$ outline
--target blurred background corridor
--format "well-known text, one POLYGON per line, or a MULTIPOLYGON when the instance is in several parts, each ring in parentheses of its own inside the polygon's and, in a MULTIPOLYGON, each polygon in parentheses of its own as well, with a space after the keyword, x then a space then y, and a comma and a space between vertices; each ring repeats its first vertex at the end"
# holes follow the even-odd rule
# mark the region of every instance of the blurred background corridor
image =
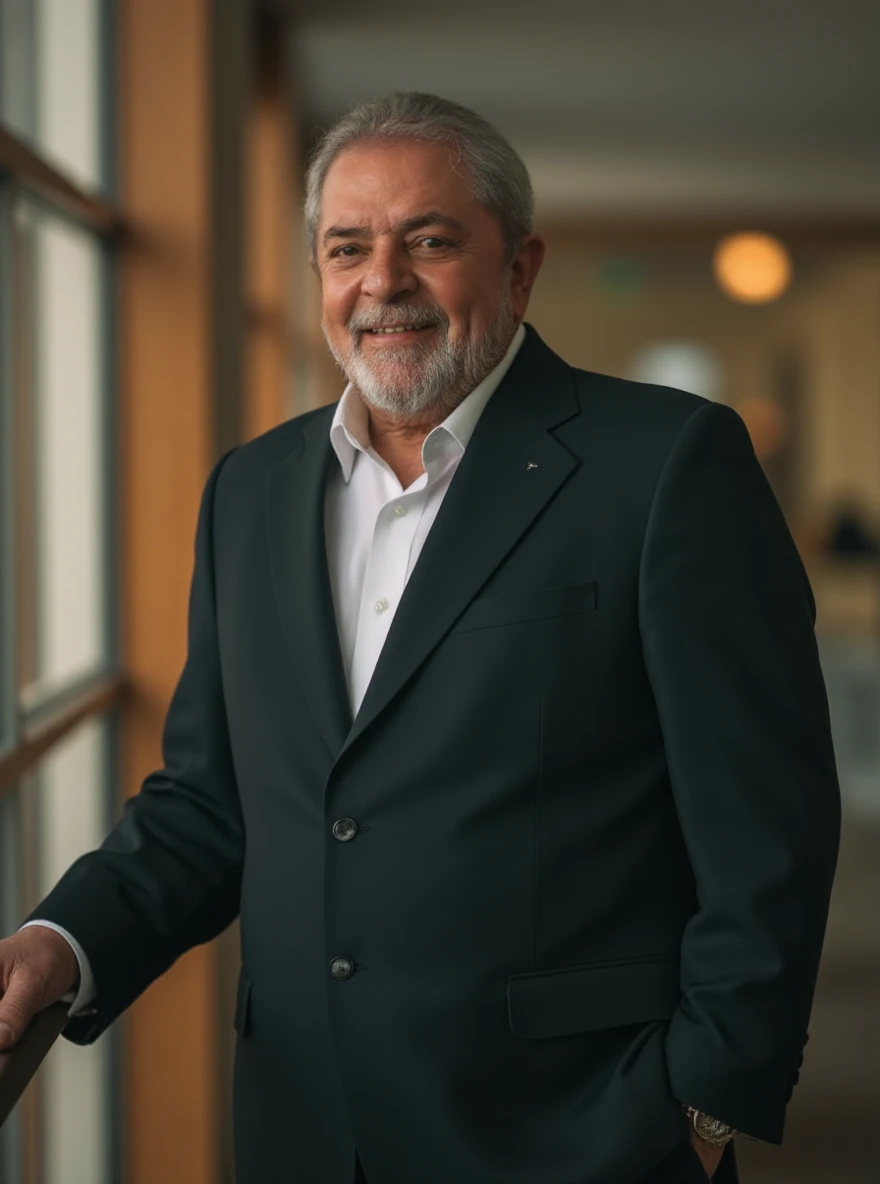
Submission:
MULTIPOLYGON (((340 396, 344 383, 321 339, 317 281, 308 267, 301 221, 303 163, 317 133, 352 104, 388 89, 428 90, 476 108, 507 135, 529 165, 548 252, 527 319, 573 365, 688 390, 735 407, 744 420, 811 576, 844 804, 844 839, 810 1037, 782 1148, 740 1142, 743 1184, 875 1184, 880 1178, 880 76, 878 0, 723 0, 481 2, 450 0, 431 12, 385 0, 0 0, 0 921, 8 935, 78 855, 98 845, 148 772, 161 766, 161 725, 185 655, 187 604, 198 501, 211 464, 229 447, 340 396)), ((237 927, 185 955, 91 1048, 58 1040, 0 1135, 0 1184, 231 1184, 232 1009, 240 952, 237 927)))

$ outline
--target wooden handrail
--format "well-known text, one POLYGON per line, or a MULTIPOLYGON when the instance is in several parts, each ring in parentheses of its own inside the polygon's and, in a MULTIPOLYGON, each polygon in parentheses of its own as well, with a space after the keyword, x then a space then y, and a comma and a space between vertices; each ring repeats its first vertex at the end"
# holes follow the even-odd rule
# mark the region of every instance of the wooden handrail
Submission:
POLYGON ((22 187, 65 209, 72 217, 108 237, 122 237, 127 229, 122 212, 118 207, 80 186, 59 170, 55 168, 25 141, 5 126, 0 126, 0 171, 8 171, 22 187))
POLYGON ((88 717, 106 714, 121 705, 129 689, 124 676, 113 673, 98 678, 33 728, 29 729, 25 739, 9 752, 0 752, 0 794, 13 788, 21 776, 40 761, 52 746, 88 717))
POLYGON ((2 1126, 20 1098, 38 1068, 67 1023, 69 1004, 58 1002, 41 1011, 34 1017, 19 1040, 10 1048, 0 1052, 0 1126, 2 1126))

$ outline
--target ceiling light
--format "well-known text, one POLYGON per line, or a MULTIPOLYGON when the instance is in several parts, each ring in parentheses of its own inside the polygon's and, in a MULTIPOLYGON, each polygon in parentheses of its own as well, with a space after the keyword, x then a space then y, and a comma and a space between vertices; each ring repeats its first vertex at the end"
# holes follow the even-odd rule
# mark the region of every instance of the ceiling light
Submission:
POLYGON ((713 255, 713 270, 718 284, 727 295, 738 302, 752 304, 765 303, 779 298, 790 285, 792 274, 792 261, 786 248, 778 239, 763 233, 751 232, 728 235, 719 242, 713 255))

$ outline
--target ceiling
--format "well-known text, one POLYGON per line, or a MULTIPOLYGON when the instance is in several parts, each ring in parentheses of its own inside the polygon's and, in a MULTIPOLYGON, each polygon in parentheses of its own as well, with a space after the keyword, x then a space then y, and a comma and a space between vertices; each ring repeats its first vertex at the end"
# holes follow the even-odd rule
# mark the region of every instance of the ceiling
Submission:
POLYGON ((386 90, 416 89, 440 94, 476 108, 508 136, 529 165, 543 216, 671 216, 749 214, 880 219, 880 0, 617 0, 539 0, 514 12, 515 0, 442 0, 429 16, 420 6, 374 0, 367 4, 333 0, 331 16, 325 0, 289 0, 294 17, 294 67, 306 139, 354 103, 386 90))

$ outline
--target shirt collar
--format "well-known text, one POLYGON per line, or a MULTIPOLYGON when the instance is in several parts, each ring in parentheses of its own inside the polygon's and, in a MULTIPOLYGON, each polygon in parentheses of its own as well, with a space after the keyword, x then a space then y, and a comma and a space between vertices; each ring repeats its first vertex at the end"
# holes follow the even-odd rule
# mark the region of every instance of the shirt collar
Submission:
MULTIPOLYGON (((525 338, 525 325, 520 324, 503 359, 450 413, 442 423, 436 426, 427 434, 422 446, 422 462, 426 466, 448 447, 462 453, 467 445, 479 418, 489 399, 499 385, 516 356, 525 338)), ((358 452, 367 453, 370 443, 368 410, 359 392, 350 382, 346 387, 337 405, 330 428, 330 440, 339 461, 345 482, 349 482, 358 452)))

